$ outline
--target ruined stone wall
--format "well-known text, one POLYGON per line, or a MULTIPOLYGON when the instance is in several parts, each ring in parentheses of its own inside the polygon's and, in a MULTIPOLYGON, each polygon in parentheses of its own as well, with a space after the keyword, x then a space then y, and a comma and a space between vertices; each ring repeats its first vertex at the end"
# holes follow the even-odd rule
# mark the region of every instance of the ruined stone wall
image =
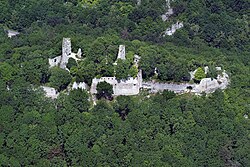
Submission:
POLYGON ((120 59, 125 60, 126 59, 125 54, 126 54, 125 50, 125 46, 124 45, 120 45, 119 48, 118 55, 117 59, 120 59))
POLYGON ((166 13, 165 13, 162 15, 161 16, 163 21, 167 21, 172 14, 173 16, 174 11, 173 13, 173 10, 170 5, 170 0, 166 0, 166 9, 167 9, 166 13))
POLYGON ((135 95, 139 94, 140 87, 138 83, 130 83, 123 82, 119 83, 117 85, 113 85, 113 87, 114 95, 118 96, 120 95, 124 95, 128 96, 129 95, 135 95))
POLYGON ((72 86, 72 89, 79 89, 86 90, 87 88, 87 86, 85 82, 78 82, 80 83, 74 82, 72 86))
POLYGON ((48 97, 54 99, 58 97, 59 93, 58 94, 55 88, 45 86, 41 86, 41 87, 44 91, 47 98, 48 97))
POLYGON ((69 56, 71 53, 71 39, 69 38, 63 38, 62 47, 62 57, 60 65, 60 68, 65 69, 66 69, 66 66, 68 62, 69 56))
POLYGON ((9 38, 11 38, 20 34, 19 32, 11 30, 7 30, 7 34, 9 38))
POLYGON ((56 66, 58 66, 61 62, 61 56, 57 56, 57 57, 50 59, 49 58, 49 62, 50 68, 56 66))
POLYGON ((92 82, 90 90, 91 94, 96 94, 97 92, 96 88, 98 83, 103 82, 105 81, 113 86, 113 85, 117 84, 117 81, 115 77, 102 77, 99 79, 96 78, 92 79, 92 82))
POLYGON ((177 23, 172 25, 171 27, 166 30, 164 35, 162 36, 168 35, 169 36, 173 35, 176 31, 177 30, 183 27, 183 25, 184 27, 183 22, 177 22, 177 23))
POLYGON ((103 82, 105 81, 113 86, 113 95, 117 96, 122 95, 134 95, 139 94, 139 91, 142 86, 142 74, 141 70, 140 70, 137 77, 135 78, 133 78, 131 77, 126 80, 117 81, 115 77, 101 77, 100 79, 94 78, 92 81, 92 83, 90 91, 92 94, 96 94, 97 92, 96 88, 98 83, 103 82))

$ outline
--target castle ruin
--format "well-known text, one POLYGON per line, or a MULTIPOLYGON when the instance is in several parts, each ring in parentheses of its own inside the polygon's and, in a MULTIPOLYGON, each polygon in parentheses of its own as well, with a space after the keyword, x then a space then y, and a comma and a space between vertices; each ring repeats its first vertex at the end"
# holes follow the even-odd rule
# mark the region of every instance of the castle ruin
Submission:
MULTIPOLYGON (((108 77, 94 78, 92 81, 91 89, 90 90, 91 94, 96 94, 97 92, 96 88, 98 83, 106 81, 104 82, 106 82, 113 86, 113 95, 117 96, 122 95, 135 95, 139 94, 139 91, 142 86, 142 72, 140 69, 136 77, 137 78, 130 77, 126 80, 117 80, 116 77, 108 77)), ((125 46, 120 44, 117 59, 117 60, 119 59, 126 60, 125 54, 125 46)), ((137 67, 140 59, 141 58, 137 55, 135 55, 134 58, 134 63, 137 67)))
POLYGON ((69 71, 67 68, 67 65, 69 58, 72 58, 77 61, 80 60, 82 52, 80 48, 79 49, 77 53, 73 53, 71 47, 71 39, 69 38, 63 38, 62 47, 62 55, 60 56, 55 57, 51 59, 49 59, 49 63, 50 67, 51 68, 55 66, 59 66, 60 68, 65 69, 69 71))
MULTIPOLYGON (((167 90, 173 91, 176 93, 181 93, 190 92, 198 95, 203 92, 207 93, 211 93, 218 89, 226 89, 230 82, 229 77, 224 70, 223 72, 221 67, 216 67, 216 71, 221 71, 221 75, 218 75, 216 79, 208 78, 203 78, 199 84, 184 83, 180 84, 172 83, 158 83, 153 81, 143 82, 142 75, 142 70, 139 70, 135 78, 129 77, 125 80, 117 80, 115 76, 113 77, 106 77, 96 78, 92 79, 92 83, 90 89, 90 93, 93 95, 97 93, 96 89, 99 82, 106 82, 113 86, 113 96, 125 95, 126 96, 139 94, 141 88, 145 89, 150 90, 151 93, 155 93, 160 91, 167 90)), ((71 42, 70 38, 63 38, 62 47, 62 55, 49 60, 50 67, 58 66, 63 69, 69 70, 67 69, 67 65, 69 58, 73 58, 77 61, 80 60, 82 52, 80 48, 77 53, 72 53, 71 48, 71 42)), ((55 89, 50 87, 42 86, 42 87, 45 92, 47 97, 56 98, 59 94, 55 89)), ((120 45, 116 60, 114 65, 117 65, 117 61, 119 59, 126 60, 126 54, 124 45, 120 45)), ((88 89, 88 86, 83 82, 78 83, 74 82, 71 89, 88 89)), ((141 57, 137 55, 134 55, 134 59, 133 64, 138 68, 141 57)), ((191 80, 193 79, 195 74, 197 70, 190 72, 191 80)), ((205 73, 209 71, 208 67, 204 67, 205 73)), ((154 72, 157 74, 157 67, 154 72)))

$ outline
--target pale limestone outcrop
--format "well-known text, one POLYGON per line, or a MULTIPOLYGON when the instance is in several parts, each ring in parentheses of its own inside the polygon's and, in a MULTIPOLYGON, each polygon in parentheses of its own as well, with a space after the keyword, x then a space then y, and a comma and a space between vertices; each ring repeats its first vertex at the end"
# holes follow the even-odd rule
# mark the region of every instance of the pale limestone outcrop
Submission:
POLYGON ((48 97, 54 99, 56 99, 57 98, 59 94, 56 90, 55 88, 45 86, 41 86, 41 87, 44 91, 47 98, 48 97))
MULTIPOLYGON (((210 93, 214 92, 217 89, 226 89, 226 88, 229 84, 229 78, 228 73, 227 75, 225 71, 220 75, 218 75, 216 79, 208 78, 203 78, 200 82, 199 84, 195 84, 191 92, 198 94, 203 93, 201 92, 210 93)), ((194 79, 194 76, 197 70, 198 69, 194 70, 196 71, 190 72, 191 80, 194 79)), ((207 66, 205 66, 204 69, 205 74, 207 74, 209 71, 209 67, 207 66)), ((218 71, 220 71, 223 69, 220 67, 216 67, 217 72, 218 71)))
POLYGON ((174 24, 170 27, 165 30, 167 31, 165 31, 163 36, 169 35, 167 36, 169 36, 173 35, 176 31, 177 30, 183 27, 184 27, 184 26, 183 22, 178 22, 174 24))
POLYGON ((214 91, 219 87, 219 83, 218 82, 216 79, 207 78, 203 78, 200 82, 201 83, 197 85, 193 88, 192 92, 195 93, 200 93, 204 92, 206 93, 210 93, 214 91))
POLYGON ((222 75, 218 75, 217 77, 217 81, 218 81, 220 85, 220 89, 226 89, 226 88, 230 83, 229 77, 227 73, 226 74, 225 69, 222 73, 222 75))

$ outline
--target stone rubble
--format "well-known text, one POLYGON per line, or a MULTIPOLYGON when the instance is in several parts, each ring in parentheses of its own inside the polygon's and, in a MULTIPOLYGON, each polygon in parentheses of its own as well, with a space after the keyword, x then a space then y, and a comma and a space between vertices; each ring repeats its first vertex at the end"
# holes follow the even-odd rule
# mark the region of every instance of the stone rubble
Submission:
POLYGON ((167 28, 165 32, 164 33, 163 37, 167 36, 166 35, 170 36, 174 34, 177 30, 183 27, 184 27, 184 26, 183 22, 178 22, 172 25, 170 26, 172 27, 167 28))
POLYGON ((9 38, 11 38, 20 34, 19 32, 11 30, 7 30, 7 34, 9 38))
POLYGON ((55 88, 45 86, 41 86, 41 87, 44 91, 47 98, 48 97, 54 99, 56 99, 57 98, 59 94, 56 90, 55 88))
POLYGON ((166 6, 167 10, 165 14, 161 15, 161 17, 163 21, 167 21, 168 20, 170 16, 174 14, 173 10, 170 5, 170 0, 166 0, 166 6))

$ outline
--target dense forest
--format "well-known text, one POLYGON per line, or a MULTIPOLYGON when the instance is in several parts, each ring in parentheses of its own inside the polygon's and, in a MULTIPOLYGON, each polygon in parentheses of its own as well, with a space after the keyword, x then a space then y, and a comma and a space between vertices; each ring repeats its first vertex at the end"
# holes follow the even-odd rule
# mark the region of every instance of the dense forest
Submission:
POLYGON ((166 10, 166 0, 142 0, 140 5, 134 0, 0 0, 0 146, 0 165, 4 167, 15 166, 111 166, 143 166, 205 167, 226 166, 245 167, 250 166, 250 90, 250 57, 249 12, 250 4, 249 0, 179 0, 171 1, 174 13, 166 22, 162 21, 161 16, 166 10), (230 87, 224 91, 218 90, 212 94, 197 96, 188 93, 180 95, 168 91, 152 94, 143 89, 138 96, 122 96, 111 98, 100 98, 94 106, 89 99, 90 95, 86 90, 77 89, 67 93, 67 86, 74 81, 80 82, 85 81, 89 86, 94 77, 109 76, 115 76, 121 79, 132 76, 138 72, 131 66, 134 53, 142 57, 139 66, 143 73, 143 80, 155 79, 160 82, 187 82, 190 76, 188 72, 204 66, 214 67, 219 66, 226 70, 230 77, 230 87), (70 60, 67 66, 71 72, 58 68, 49 68, 48 59, 61 55, 61 47, 63 37, 71 38, 73 51, 77 53, 78 47, 83 49, 83 61, 77 62, 70 60), (113 63, 116 59, 118 48, 121 44, 126 46, 127 60, 118 63, 120 67, 115 75, 113 63), (61 93, 57 99, 51 99, 44 96, 41 85, 53 86, 61 93), (177 21, 183 21, 184 27, 171 36, 163 36, 164 30, 177 21), (7 29, 17 30, 20 34, 8 39, 7 29), (154 75, 157 67, 158 75, 154 75))

